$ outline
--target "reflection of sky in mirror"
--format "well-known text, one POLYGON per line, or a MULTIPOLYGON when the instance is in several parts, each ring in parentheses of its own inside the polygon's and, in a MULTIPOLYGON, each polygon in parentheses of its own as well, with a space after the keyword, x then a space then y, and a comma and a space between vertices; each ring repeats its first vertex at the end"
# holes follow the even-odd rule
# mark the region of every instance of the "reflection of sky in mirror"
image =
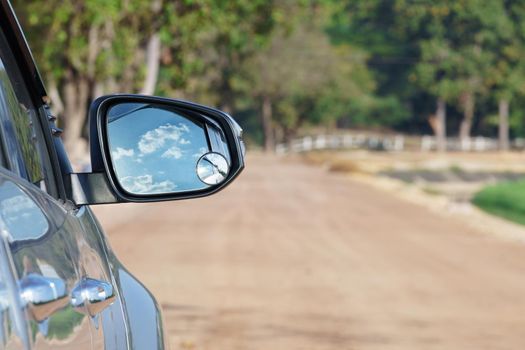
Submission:
POLYGON ((49 228, 48 222, 42 211, 33 200, 16 185, 10 181, 4 181, 0 183, 0 219, 3 220, 9 234, 11 241, 25 240, 30 239, 36 239, 46 234, 49 228))
POLYGON ((126 103, 111 107, 108 116, 108 137, 113 165, 121 186, 130 193, 143 194, 175 192, 201 189, 207 186, 200 181, 196 172, 196 163, 200 156, 208 151, 206 136, 203 126, 173 111, 146 104, 126 103))

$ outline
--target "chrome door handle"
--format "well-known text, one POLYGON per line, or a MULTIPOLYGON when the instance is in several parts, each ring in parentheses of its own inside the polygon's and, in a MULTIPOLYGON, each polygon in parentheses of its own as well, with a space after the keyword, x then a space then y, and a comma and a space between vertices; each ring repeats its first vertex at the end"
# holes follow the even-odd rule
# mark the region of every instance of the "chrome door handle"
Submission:
POLYGON ((69 300, 66 290, 66 286, 63 280, 56 278, 46 277, 34 273, 30 273, 24 277, 19 281, 20 293, 23 305, 28 308, 30 314, 37 322, 41 322, 45 320, 55 312, 68 304, 69 300))
POLYGON ((110 283, 90 278, 83 278, 73 289, 71 295, 71 304, 78 312, 85 313, 87 312, 92 318, 114 302, 115 296, 113 287, 110 283))

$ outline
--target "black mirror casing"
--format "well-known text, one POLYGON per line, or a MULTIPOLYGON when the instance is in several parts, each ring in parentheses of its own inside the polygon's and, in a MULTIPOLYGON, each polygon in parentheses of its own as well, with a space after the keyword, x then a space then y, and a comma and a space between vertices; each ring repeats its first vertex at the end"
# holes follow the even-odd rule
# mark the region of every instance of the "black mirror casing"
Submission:
POLYGON ((244 168, 244 160, 245 148, 242 139, 242 130, 232 117, 220 110, 186 101, 151 96, 123 94, 101 96, 90 105, 89 116, 90 149, 92 173, 71 174, 69 189, 75 204, 96 204, 120 202, 152 202, 196 198, 213 194, 221 190, 233 181, 244 168), (230 170, 226 178, 222 183, 202 189, 181 192, 153 194, 132 194, 123 189, 118 180, 111 160, 106 124, 108 111, 111 107, 123 103, 136 103, 161 105, 190 114, 195 115, 220 127, 223 132, 227 143, 230 159, 230 170))

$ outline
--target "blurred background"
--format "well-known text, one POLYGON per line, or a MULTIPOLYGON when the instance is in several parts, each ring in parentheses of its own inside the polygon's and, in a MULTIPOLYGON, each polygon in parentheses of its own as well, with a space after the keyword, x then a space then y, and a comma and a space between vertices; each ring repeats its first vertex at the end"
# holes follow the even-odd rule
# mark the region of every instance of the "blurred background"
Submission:
POLYGON ((491 0, 424 1, 394 0, 241 0, 223 1, 201 0, 12 0, 45 81, 55 114, 65 130, 63 140, 77 168, 89 167, 86 114, 91 101, 99 95, 120 92, 150 94, 179 98, 213 106, 232 114, 244 129, 249 154, 246 172, 226 190, 210 198, 161 204, 104 206, 94 208, 121 260, 151 289, 163 307, 171 349, 523 349, 525 345, 525 280, 525 201, 525 1, 491 0))

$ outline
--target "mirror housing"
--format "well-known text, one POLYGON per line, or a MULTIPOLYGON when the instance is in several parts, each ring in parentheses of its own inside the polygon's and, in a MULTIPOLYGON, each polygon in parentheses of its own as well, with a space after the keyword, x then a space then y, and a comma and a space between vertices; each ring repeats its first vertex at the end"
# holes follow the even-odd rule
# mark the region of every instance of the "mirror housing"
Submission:
MULTIPOLYGON (((242 140, 242 130, 232 117, 227 114, 216 109, 181 100, 177 100, 159 97, 125 94, 119 94, 99 97, 90 105, 89 116, 90 147, 92 172, 70 174, 69 180, 66 184, 68 195, 76 205, 89 204, 98 204, 122 202, 151 202, 194 198, 206 196, 218 192, 232 182, 240 173, 244 167, 245 146, 242 140), (130 187, 123 186, 121 165, 116 166, 115 149, 110 138, 116 139, 108 130, 108 115, 113 107, 125 104, 142 106, 146 106, 150 112, 147 118, 142 117, 140 121, 143 128, 151 124, 150 133, 160 126, 154 122, 155 116, 151 115, 156 109, 162 113, 167 111, 178 117, 190 119, 203 126, 209 148, 195 159, 195 166, 190 170, 195 172, 194 176, 202 181, 201 186, 196 186, 182 190, 176 190, 176 183, 172 186, 175 190, 155 191, 140 193, 129 191, 130 187), (219 181, 211 182, 204 179, 198 172, 202 166, 196 163, 204 158, 204 153, 212 155, 221 155, 228 163, 227 172, 221 172, 219 181), (217 141, 218 136, 213 136, 220 133, 221 142, 217 141)), ((176 168, 178 156, 171 159, 164 159, 164 164, 168 161, 176 168)), ((143 107, 120 114, 128 119, 132 112, 142 109, 143 107)), ((120 129, 128 121, 122 118, 119 122, 120 129)), ((135 116, 134 123, 130 123, 130 133, 137 120, 135 116)), ((164 124, 160 128, 175 127, 170 124, 164 124)), ((127 131, 119 130, 120 135, 126 135, 127 131)), ((209 159, 217 159, 220 157, 212 157, 209 159)), ((204 170, 211 169, 209 165, 204 170)), ((177 140, 172 136, 170 140, 177 140)))

